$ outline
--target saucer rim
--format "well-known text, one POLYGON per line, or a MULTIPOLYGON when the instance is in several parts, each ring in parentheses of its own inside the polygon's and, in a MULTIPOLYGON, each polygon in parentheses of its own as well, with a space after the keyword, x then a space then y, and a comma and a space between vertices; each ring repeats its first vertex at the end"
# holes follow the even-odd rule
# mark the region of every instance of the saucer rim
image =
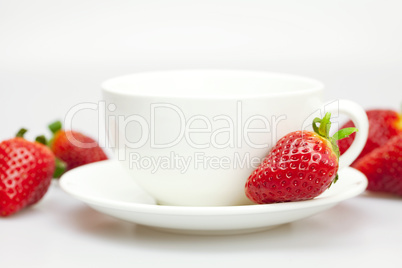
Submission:
POLYGON ((354 181, 348 185, 352 187, 343 192, 323 197, 319 197, 309 200, 301 201, 266 204, 259 204, 232 206, 175 206, 169 205, 147 204, 124 201, 119 201, 98 197, 89 197, 82 193, 69 187, 69 182, 79 173, 86 169, 96 168, 98 166, 111 165, 118 162, 115 160, 106 160, 75 168, 67 172, 60 178, 59 185, 62 190, 87 204, 117 210, 151 214, 188 215, 197 215, 201 216, 216 215, 227 215, 250 214, 268 213, 296 211, 297 210, 328 205, 333 205, 356 196, 365 191, 368 183, 364 174, 354 168, 346 167, 345 171, 354 173, 354 181))

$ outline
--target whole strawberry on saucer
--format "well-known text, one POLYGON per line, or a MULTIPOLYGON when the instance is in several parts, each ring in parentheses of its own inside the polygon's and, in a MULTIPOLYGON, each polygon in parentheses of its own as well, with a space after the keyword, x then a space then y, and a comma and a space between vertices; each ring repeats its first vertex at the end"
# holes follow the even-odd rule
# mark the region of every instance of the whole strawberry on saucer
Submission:
MULTIPOLYGON (((397 112, 393 110, 385 109, 374 109, 368 110, 366 112, 369 122, 369 129, 368 138, 365 146, 362 151, 358 157, 352 165, 354 168, 354 164, 361 158, 375 149, 383 145, 388 142, 388 140, 402 132, 402 115, 397 112)), ((337 142, 340 150, 341 155, 349 148, 353 141, 355 136, 353 133, 349 138, 343 139, 337 142)), ((349 121, 340 128, 354 127, 353 121, 349 121)))
POLYGON ((0 216, 8 216, 13 214, 28 206, 35 204, 45 195, 50 185, 55 166, 55 158, 53 154, 45 144, 47 140, 42 136, 38 137, 36 142, 26 141, 23 136, 26 131, 25 129, 21 129, 14 138, 0 142, 0 216))
POLYGON ((76 131, 62 129, 62 125, 60 121, 57 121, 49 125, 49 129, 53 132, 53 137, 50 141, 49 146, 50 148, 57 158, 57 167, 54 176, 57 178, 61 176, 65 170, 69 170, 87 164, 108 159, 105 153, 95 140, 88 136, 76 131))
POLYGON ((282 202, 299 201, 311 199, 321 194, 333 183, 338 179, 337 173, 339 164, 339 150, 336 144, 337 140, 344 138, 358 130, 355 128, 348 128, 340 130, 331 137, 329 137, 329 132, 331 125, 330 118, 332 114, 328 113, 321 119, 316 117, 313 121, 313 126, 314 132, 310 131, 297 131, 289 133, 280 139, 265 158, 261 164, 250 176, 246 181, 245 190, 246 196, 255 203, 264 204, 282 202))

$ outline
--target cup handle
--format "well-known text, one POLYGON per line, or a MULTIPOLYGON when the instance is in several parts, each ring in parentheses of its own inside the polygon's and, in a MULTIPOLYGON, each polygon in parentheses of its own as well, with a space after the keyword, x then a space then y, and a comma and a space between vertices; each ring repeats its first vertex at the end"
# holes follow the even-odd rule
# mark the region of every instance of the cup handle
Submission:
POLYGON ((363 149, 366 143, 368 135, 368 130, 369 126, 368 119, 366 113, 362 107, 356 103, 350 100, 340 99, 341 100, 329 102, 324 106, 326 111, 328 111, 334 114, 339 113, 337 112, 347 115, 353 122, 358 131, 354 140, 352 144, 344 154, 340 156, 339 163, 339 169, 350 166, 353 162, 359 155, 363 149))

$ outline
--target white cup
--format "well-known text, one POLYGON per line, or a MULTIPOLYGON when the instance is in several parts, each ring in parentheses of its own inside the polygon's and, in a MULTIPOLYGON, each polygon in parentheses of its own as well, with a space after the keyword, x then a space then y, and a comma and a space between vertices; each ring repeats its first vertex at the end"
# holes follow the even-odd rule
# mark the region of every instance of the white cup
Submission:
POLYGON ((279 138, 292 131, 307 129, 311 130, 312 119, 329 111, 335 116, 339 113, 345 114, 351 118, 359 130, 351 147, 340 159, 340 169, 349 166, 363 149, 368 133, 368 121, 364 110, 357 104, 347 100, 339 100, 323 103, 322 98, 324 86, 321 82, 308 78, 293 75, 254 71, 214 70, 188 70, 182 71, 143 72, 111 79, 102 84, 103 93, 107 104, 106 125, 108 129, 110 146, 115 148, 116 157, 124 165, 135 181, 157 200, 159 204, 170 205, 201 206, 221 206, 250 204, 244 193, 245 181, 279 138))

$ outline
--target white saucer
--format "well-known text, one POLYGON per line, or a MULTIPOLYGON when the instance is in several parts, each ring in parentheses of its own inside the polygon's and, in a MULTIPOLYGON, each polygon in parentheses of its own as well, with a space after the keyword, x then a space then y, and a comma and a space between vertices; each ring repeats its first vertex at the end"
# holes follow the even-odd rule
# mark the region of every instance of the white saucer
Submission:
POLYGON ((203 207, 167 206, 157 205, 154 199, 137 186, 118 162, 109 160, 83 166, 72 170, 63 175, 60 181, 60 185, 63 190, 78 199, 83 201, 96 210, 123 220, 171 232, 199 234, 227 234, 251 232, 269 229, 279 225, 305 218, 330 208, 342 201, 353 197, 363 192, 367 185, 367 180, 363 174, 353 168, 346 168, 340 172, 338 182, 317 198, 307 201, 259 205, 237 206, 203 207))

